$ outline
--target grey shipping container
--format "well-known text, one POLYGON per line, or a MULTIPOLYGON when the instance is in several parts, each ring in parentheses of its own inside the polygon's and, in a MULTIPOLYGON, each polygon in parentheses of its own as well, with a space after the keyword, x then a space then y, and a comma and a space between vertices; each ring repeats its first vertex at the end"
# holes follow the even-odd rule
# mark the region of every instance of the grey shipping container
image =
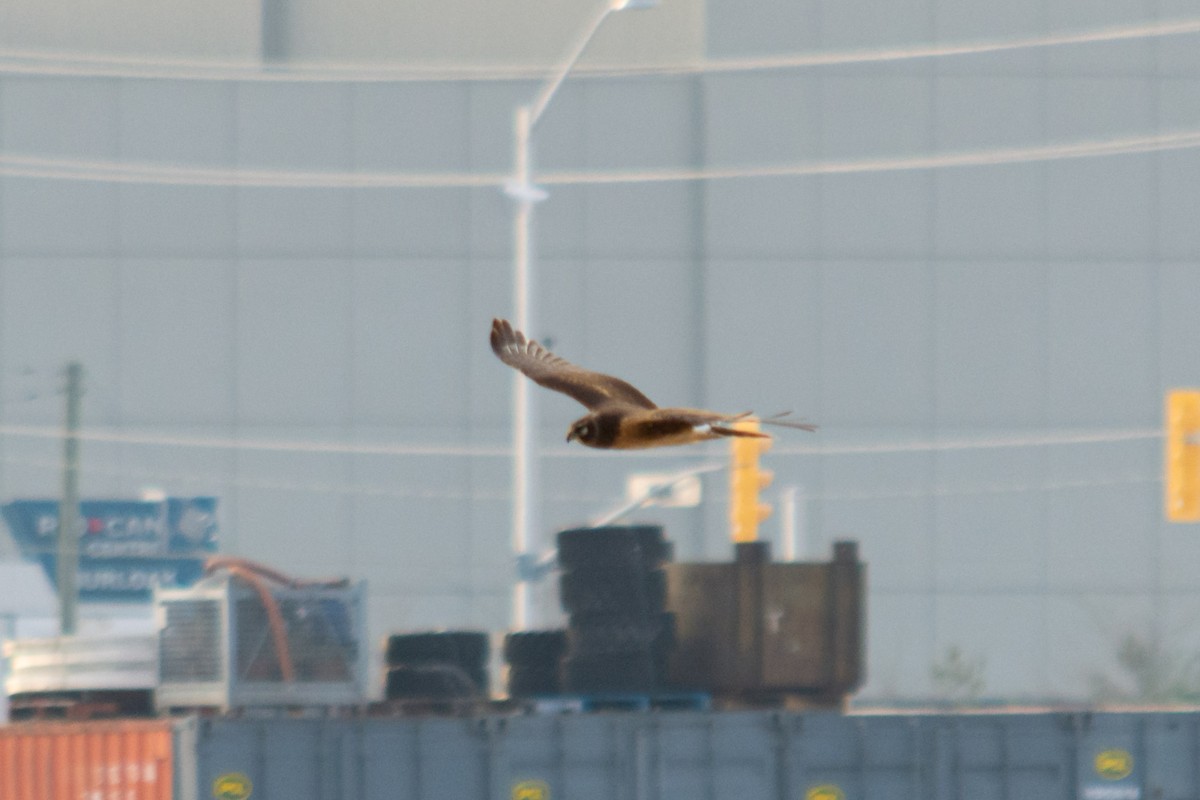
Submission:
POLYGON ((832 712, 623 712, 458 718, 192 719, 177 724, 176 785, 181 800, 215 797, 262 800, 447 800, 696 800, 951 800, 1200 800, 1200 710, 1171 712, 901 713, 843 715, 832 712))

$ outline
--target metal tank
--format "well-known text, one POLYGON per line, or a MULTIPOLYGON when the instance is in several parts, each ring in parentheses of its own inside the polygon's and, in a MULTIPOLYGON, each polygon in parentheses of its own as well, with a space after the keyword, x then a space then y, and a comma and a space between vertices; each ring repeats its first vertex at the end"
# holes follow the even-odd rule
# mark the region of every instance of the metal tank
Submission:
POLYGON ((667 565, 668 607, 676 616, 677 644, 669 665, 672 684, 711 690, 715 695, 752 702, 795 699, 822 705, 838 705, 864 680, 865 566, 859 561, 856 542, 835 542, 833 560, 823 563, 773 563, 766 542, 739 543, 735 547, 736 557, 732 563, 678 563, 667 565))

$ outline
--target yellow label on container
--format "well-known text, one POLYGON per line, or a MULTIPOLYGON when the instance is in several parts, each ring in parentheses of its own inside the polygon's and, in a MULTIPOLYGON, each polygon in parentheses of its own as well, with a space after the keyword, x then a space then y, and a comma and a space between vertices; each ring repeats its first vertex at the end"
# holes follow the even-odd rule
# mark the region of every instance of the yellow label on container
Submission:
POLYGON ((550 788, 546 782, 539 780, 525 780, 513 784, 511 795, 512 800, 550 800, 550 788))
POLYGON ((1133 768, 1133 757, 1128 751, 1121 749, 1110 749, 1100 752, 1095 759, 1095 770, 1100 777, 1109 780, 1120 780, 1130 775, 1133 768))
POLYGON ((252 794, 252 782, 244 773, 225 773, 214 780, 212 790, 213 797, 219 800, 245 800, 252 794))
POLYGON ((806 791, 805 800, 845 800, 845 796, 841 789, 837 785, 831 784, 824 784, 811 787, 806 791))

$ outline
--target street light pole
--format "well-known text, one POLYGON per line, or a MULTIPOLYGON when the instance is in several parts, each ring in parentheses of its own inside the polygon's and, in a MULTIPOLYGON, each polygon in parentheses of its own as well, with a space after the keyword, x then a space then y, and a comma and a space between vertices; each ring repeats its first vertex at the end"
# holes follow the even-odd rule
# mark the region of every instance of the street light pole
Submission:
MULTIPOLYGON (((504 190, 515 202, 513 239, 514 247, 514 327, 530 336, 534 335, 530 311, 532 293, 532 223, 535 204, 548 197, 546 192, 532 183, 532 134, 550 101, 603 23, 612 12, 626 9, 654 7, 658 0, 609 0, 569 49, 557 69, 543 85, 530 103, 516 108, 514 116, 514 173, 504 190)), ((532 616, 530 585, 533 575, 530 562, 537 559, 537 547, 534 541, 536 502, 535 494, 537 461, 534 449, 535 410, 528 380, 519 372, 514 374, 512 547, 518 561, 518 576, 514 590, 512 618, 514 628, 518 630, 529 627, 532 616)))
POLYGON ((58 518, 56 579, 59 604, 60 636, 70 636, 76 634, 78 611, 78 588, 80 499, 79 494, 79 435, 82 388, 82 365, 78 362, 70 362, 67 367, 66 414, 64 431, 63 486, 58 518))
MULTIPOLYGON (((534 204, 546 196, 530 182, 531 126, 530 107, 522 106, 516 110, 514 121, 514 139, 516 143, 514 180, 505 190, 516 202, 513 233, 514 247, 514 315, 516 328, 531 335, 529 308, 531 292, 530 284, 531 234, 534 204)), ((518 559, 526 559, 533 550, 530 533, 533 529, 531 513, 533 507, 532 488, 534 480, 532 456, 533 444, 533 413, 529 381, 519 372, 514 375, 512 548, 518 559)), ((531 614, 530 579, 526 563, 519 561, 513 600, 513 627, 518 630, 528 628, 531 614)))

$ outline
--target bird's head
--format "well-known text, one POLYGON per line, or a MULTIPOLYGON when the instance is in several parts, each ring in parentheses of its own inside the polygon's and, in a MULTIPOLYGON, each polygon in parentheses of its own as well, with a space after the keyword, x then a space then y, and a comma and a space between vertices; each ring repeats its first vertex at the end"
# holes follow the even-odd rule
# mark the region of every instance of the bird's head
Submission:
POLYGON ((599 427, 596 420, 591 415, 580 419, 573 423, 568 432, 566 439, 567 443, 577 439, 582 444, 594 446, 598 440, 599 427))

